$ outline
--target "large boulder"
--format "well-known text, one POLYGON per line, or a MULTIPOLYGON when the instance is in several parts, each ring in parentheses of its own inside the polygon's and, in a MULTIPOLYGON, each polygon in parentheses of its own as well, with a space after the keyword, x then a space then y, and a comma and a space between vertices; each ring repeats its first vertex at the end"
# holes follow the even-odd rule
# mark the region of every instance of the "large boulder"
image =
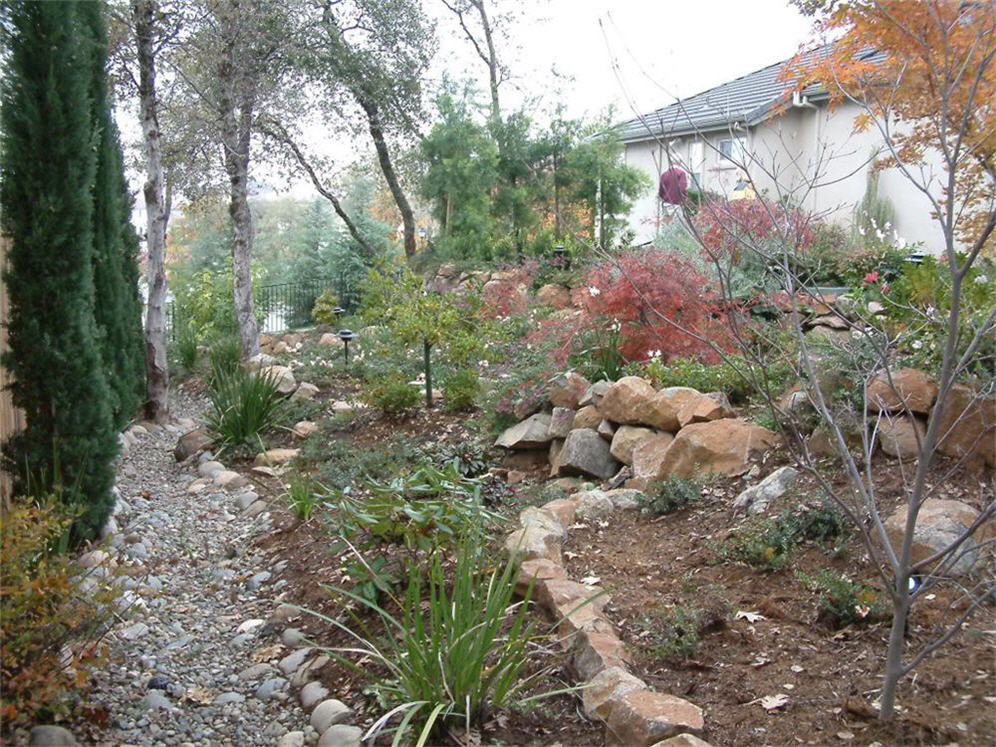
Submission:
POLYGON ((575 410, 563 407, 554 407, 550 417, 550 422, 549 431, 551 436, 555 438, 566 438, 573 426, 576 414, 575 410))
POLYGON ((633 453, 634 448, 645 438, 654 434, 652 429, 638 426, 622 425, 616 431, 611 441, 610 454, 625 465, 632 465, 633 453))
POLYGON ((308 382, 301 382, 290 398, 296 400, 307 400, 314 399, 320 391, 318 387, 308 382))
POLYGON ((537 290, 536 295, 536 303, 540 306, 546 306, 555 309, 564 309, 571 306, 571 297, 569 289, 561 285, 555 284, 546 284, 537 290))
POLYGON ((640 440, 633 448, 630 465, 632 469, 634 478, 645 481, 655 479, 660 472, 660 468, 668 448, 675 438, 671 433, 663 432, 653 432, 640 440))
POLYGON ((786 493, 798 476, 798 471, 790 466, 785 466, 771 473, 758 484, 750 487, 741 492, 734 501, 733 506, 738 509, 742 509, 752 514, 762 513, 770 503, 786 493))
POLYGON ((558 458, 560 475, 585 474, 605 479, 615 474, 620 464, 611 456, 609 443, 594 430, 585 428, 572 430, 565 441, 558 458))
POLYGON ((598 407, 603 417, 620 424, 650 425, 647 416, 656 393, 652 385, 644 379, 634 376, 626 376, 611 384, 607 389, 598 407))
MULTIPOLYGON (((957 501, 930 498, 924 501, 918 514, 913 536, 912 555, 913 562, 919 562, 946 548, 966 531, 979 518, 979 512, 967 504, 957 501)), ((972 550, 982 541, 993 534, 991 521, 979 528, 963 547, 967 550, 947 571, 962 575, 971 570, 977 560, 978 552, 972 550)), ((886 519, 884 525, 890 542, 897 553, 901 550, 907 517, 907 506, 902 506, 886 519)))
POLYGON ((300 450, 295 448, 274 448, 258 454, 254 460, 254 466, 270 466, 286 464, 298 456, 300 450))
POLYGON ((181 462, 196 454, 210 447, 213 443, 213 439, 209 434, 206 429, 198 428, 187 432, 180 437, 174 450, 174 455, 176 460, 181 462))
POLYGON ((935 407, 931 417, 941 418, 938 434, 938 448, 943 454, 958 458, 965 457, 971 462, 983 462, 991 467, 996 465, 996 396, 982 397, 968 387, 956 384, 950 391, 943 408, 935 407))
POLYGON ((656 393, 648 406, 648 412, 644 414, 645 422, 661 430, 675 432, 683 425, 679 416, 683 408, 690 403, 699 400, 705 396, 699 391, 689 387, 668 387, 656 393))
POLYGON ((678 414, 678 419, 681 427, 697 422, 706 422, 723 418, 735 417, 735 413, 724 393, 720 392, 714 392, 691 399, 682 406, 678 414))
POLYGON ((923 371, 911 368, 904 368, 891 373, 892 383, 884 373, 878 375, 869 382, 866 391, 867 406, 871 412, 900 412, 903 408, 903 402, 913 413, 926 414, 930 412, 938 393, 938 387, 923 371))
POLYGON ((883 417, 878 426, 878 437, 883 451, 889 455, 904 460, 913 460, 918 458, 920 449, 918 439, 922 441, 926 430, 924 424, 917 418, 912 418, 904 416, 895 416, 893 417, 883 417))
POLYGON ((584 394, 579 402, 579 407, 584 407, 590 405, 598 406, 612 382, 605 380, 601 380, 592 384, 584 394))
POLYGON ((297 390, 297 383, 291 369, 285 366, 275 365, 274 366, 264 367, 260 369, 261 373, 270 376, 277 384, 277 391, 283 395, 290 395, 297 390))
POLYGON ((554 406, 572 409, 576 409, 580 400, 591 385, 583 376, 574 372, 567 372, 556 375, 550 383, 549 399, 554 406))
POLYGON ((583 406, 584 407, 577 411, 573 421, 572 428, 576 429, 583 428, 597 429, 603 418, 601 413, 597 407, 593 405, 583 406))
POLYGON ((518 424, 509 428, 496 440, 495 445, 511 449, 534 449, 546 446, 553 438, 550 433, 550 415, 545 413, 537 413, 518 424))
POLYGON ((751 460, 763 454, 779 441, 776 434, 758 425, 738 419, 722 419, 709 422, 691 424, 682 429, 668 448, 658 472, 658 479, 663 479, 671 475, 688 478, 698 474, 740 475, 749 470, 751 460))

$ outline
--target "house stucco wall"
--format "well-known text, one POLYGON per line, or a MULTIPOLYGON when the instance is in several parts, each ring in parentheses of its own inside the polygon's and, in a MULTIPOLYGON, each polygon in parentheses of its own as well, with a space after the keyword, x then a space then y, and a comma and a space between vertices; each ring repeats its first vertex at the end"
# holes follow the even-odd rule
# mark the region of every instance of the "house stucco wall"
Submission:
MULTIPOLYGON (((734 135, 746 137, 751 179, 759 192, 771 199, 784 199, 804 207, 813 214, 846 226, 852 224, 855 206, 864 196, 872 155, 884 145, 880 132, 874 126, 863 132, 855 132, 853 122, 860 109, 856 104, 845 104, 830 112, 826 105, 791 109, 758 125, 749 132, 717 132, 697 136, 703 143, 702 187, 730 196, 740 170, 719 154, 719 142, 734 135)), ((891 199, 896 212, 895 230, 907 243, 921 242, 928 251, 937 254, 943 247, 943 235, 933 218, 930 201, 896 167, 881 171, 878 193, 891 199)), ((640 241, 652 240, 662 209, 655 190, 661 170, 668 168, 667 158, 661 158, 661 147, 657 143, 641 142, 626 144, 625 162, 643 169, 656 185, 638 198, 630 215, 630 225, 640 241)), ((693 135, 668 141, 673 163, 690 172, 695 170, 691 161, 693 135)), ((935 195, 940 193, 940 179, 943 175, 937 153, 915 171, 917 178, 933 182, 935 195)))

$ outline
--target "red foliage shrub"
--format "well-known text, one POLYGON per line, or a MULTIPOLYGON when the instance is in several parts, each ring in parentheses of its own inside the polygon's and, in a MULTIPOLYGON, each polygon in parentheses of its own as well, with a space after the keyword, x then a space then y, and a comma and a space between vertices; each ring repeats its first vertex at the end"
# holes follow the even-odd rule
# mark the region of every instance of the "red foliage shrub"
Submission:
POLYGON ((796 249, 809 249, 814 239, 809 216, 802 211, 755 199, 738 200, 708 200, 702 204, 695 218, 695 223, 707 252, 730 252, 735 256, 740 245, 754 246, 774 236, 789 239, 796 249))
POLYGON ((527 308, 529 293, 529 285, 517 277, 509 279, 502 278, 489 280, 481 290, 484 315, 490 319, 497 319, 524 312, 527 308))
POLYGON ((730 350, 730 338, 726 315, 720 304, 720 298, 687 258, 668 250, 646 249, 629 251, 618 256, 616 261, 597 266, 588 276, 589 297, 587 301, 587 312, 590 317, 601 317, 605 323, 620 323, 620 351, 629 361, 650 358, 650 352, 659 350, 665 359, 676 357, 696 357, 707 363, 718 362, 718 357, 706 341, 730 350))

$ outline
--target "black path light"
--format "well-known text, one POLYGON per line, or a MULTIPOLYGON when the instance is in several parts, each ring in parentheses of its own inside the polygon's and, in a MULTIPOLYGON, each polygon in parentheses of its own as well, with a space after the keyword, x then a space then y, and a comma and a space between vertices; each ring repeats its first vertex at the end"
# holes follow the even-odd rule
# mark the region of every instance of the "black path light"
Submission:
POLYGON ((333 310, 334 315, 337 320, 342 317, 342 316, 347 311, 341 306, 336 306, 333 310))
POLYGON ((562 264, 567 269, 569 269, 570 263, 570 259, 567 253, 567 251, 564 245, 556 245, 553 251, 558 263, 562 264))
POLYGON ((349 342, 359 337, 358 333, 352 331, 348 329, 342 329, 337 334, 340 340, 342 340, 344 344, 345 367, 348 367, 349 358, 348 357, 349 342))

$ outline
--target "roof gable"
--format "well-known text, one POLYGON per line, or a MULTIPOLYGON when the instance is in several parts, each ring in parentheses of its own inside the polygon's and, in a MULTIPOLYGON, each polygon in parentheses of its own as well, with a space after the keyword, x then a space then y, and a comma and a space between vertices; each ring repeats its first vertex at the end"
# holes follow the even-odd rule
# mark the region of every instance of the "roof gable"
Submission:
MULTIPOLYGON (((779 80, 780 73, 789 60, 784 60, 669 105, 643 116, 621 123, 617 131, 622 142, 636 142, 662 136, 673 137, 691 133, 730 130, 737 126, 753 126, 774 114, 789 94, 789 89, 784 81, 779 80)), ((811 98, 826 97, 826 91, 814 84, 802 92, 811 98)), ((829 50, 828 44, 809 52, 807 56, 825 55, 829 50)), ((878 55, 870 50, 862 56, 873 57, 878 55)))

